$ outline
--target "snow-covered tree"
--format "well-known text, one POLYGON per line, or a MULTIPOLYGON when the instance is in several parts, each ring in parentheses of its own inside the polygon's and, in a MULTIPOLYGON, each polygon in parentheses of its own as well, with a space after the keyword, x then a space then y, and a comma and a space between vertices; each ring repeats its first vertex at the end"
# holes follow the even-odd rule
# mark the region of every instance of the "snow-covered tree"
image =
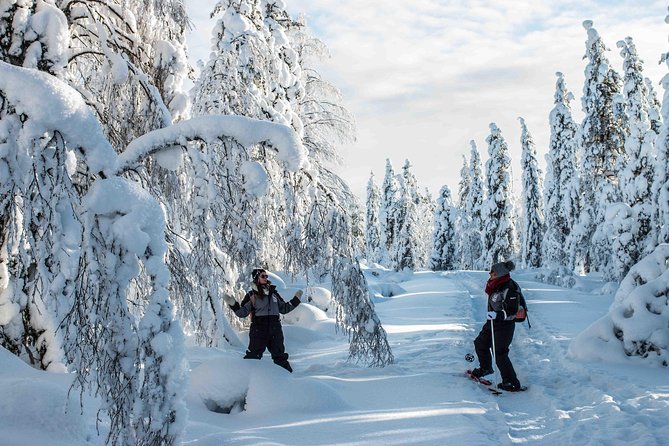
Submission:
POLYGON ((337 320, 342 322, 338 323, 349 336, 349 361, 373 367, 382 367, 394 363, 394 357, 387 341, 386 333, 374 310, 366 280, 357 261, 351 261, 351 259, 339 258, 336 263, 335 271, 333 277, 333 293, 345 296, 344 305, 339 305, 337 320))
POLYGON ((351 220, 351 240, 353 252, 357 255, 363 255, 365 251, 365 221, 366 217, 359 200, 355 199, 345 200, 348 205, 347 210, 351 220))
POLYGON ((457 209, 453 206, 450 189, 446 186, 443 186, 437 199, 437 207, 434 220, 433 247, 428 266, 434 271, 444 271, 454 269, 457 264, 456 250, 457 238, 456 234, 457 214, 457 209))
POLYGON ((601 227, 604 221, 607 206, 620 200, 617 179, 619 167, 619 159, 624 153, 625 125, 622 114, 614 110, 617 104, 624 104, 620 97, 621 78, 612 68, 605 54, 607 49, 598 33, 593 27, 592 21, 587 20, 583 24, 588 36, 586 43, 586 57, 588 61, 585 71, 585 81, 583 89, 582 104, 584 118, 580 129, 582 153, 581 159, 580 180, 582 208, 577 225, 571 233, 570 246, 573 263, 586 271, 599 270, 608 262, 610 250, 610 240, 601 227))
POLYGON ((470 193, 471 183, 471 178, 469 170, 469 161, 467 157, 463 155, 463 162, 462 166, 460 170, 460 180, 458 184, 458 196, 457 205, 459 209, 463 210, 466 208, 470 193))
MULTIPOLYGON (((62 134, 51 128, 39 135, 39 123, 32 129, 34 109, 23 111, 21 103, 31 98, 19 96, 15 89, 29 88, 31 79, 27 77, 24 86, 15 80, 23 73, 34 73, 26 70, 14 70, 5 63, 41 70, 52 75, 62 74, 67 62, 69 39, 65 17, 52 3, 27 1, 5 4, 0 19, 0 60, 2 64, 3 84, 0 89, 0 144, 3 148, 0 158, 0 259, 0 293, 3 311, 0 321, 0 344, 34 366, 50 370, 62 370, 65 364, 58 324, 68 310, 75 286, 80 252, 78 242, 81 235, 80 221, 75 209, 80 199, 80 190, 66 167, 72 151, 62 134)), ((36 95, 51 93, 37 81, 39 88, 32 92, 36 95)), ((50 79, 47 75, 38 79, 50 79)))
MULTIPOLYGON (((188 26, 188 20, 182 0, 170 0, 158 2, 112 0, 107 2, 87 1, 60 2, 69 26, 69 33, 72 37, 67 71, 64 75, 68 82, 81 93, 96 112, 110 141, 117 150, 123 150, 131 140, 149 131, 169 125, 174 120, 182 119, 187 114, 188 102, 182 84, 189 71, 185 50, 185 36, 188 26)), ((145 177, 144 183, 149 184, 145 177)))
MULTIPOLYGON (((653 188, 659 192, 656 194, 657 202, 658 243, 669 243, 669 201, 669 73, 664 75, 660 83, 664 89, 661 112, 662 118, 662 125, 661 130, 656 141, 657 151, 657 164, 656 175, 653 188)), ((664 62, 669 68, 669 52, 662 54, 660 63, 664 62)), ((665 17, 665 21, 669 21, 669 15, 665 17)))
MULTIPOLYGON (((177 255, 183 255, 192 293, 184 294, 185 290, 178 290, 180 295, 189 296, 182 306, 181 313, 194 312, 195 332, 207 344, 217 344, 219 339, 230 339, 223 333, 226 323, 221 318, 220 293, 234 294, 235 283, 252 268, 259 265, 274 269, 282 266, 285 250, 297 249, 289 244, 281 246, 279 234, 285 229, 285 235, 305 232, 299 218, 287 223, 286 211, 301 215, 302 198, 291 186, 301 182, 288 180, 271 152, 260 146, 250 153, 242 150, 239 141, 223 139, 201 148, 191 146, 188 153, 189 161, 181 175, 194 178, 194 188, 183 192, 194 196, 186 205, 191 208, 181 224, 186 232, 180 239, 191 242, 175 244, 182 247, 177 255), (210 321, 206 327, 201 320, 210 321)), ((255 0, 223 1, 217 4, 213 14, 220 16, 213 31, 212 57, 203 69, 193 91, 193 115, 197 117, 215 114, 233 114, 282 123, 301 131, 302 126, 298 119, 294 120, 286 90, 279 83, 280 74, 284 68, 286 86, 299 85, 295 69, 285 67, 279 47, 271 35, 282 35, 274 19, 265 22, 261 3, 255 0)), ((281 44, 288 43, 284 35, 281 44)))
POLYGON ((4 2, 2 6, 2 14, 0 18, 0 60, 13 65, 36 69, 47 72, 53 75, 62 75, 68 61, 68 46, 70 42, 66 16, 50 1, 18 1, 4 2))
POLYGON ((302 121, 304 134, 303 143, 309 151, 310 161, 320 168, 328 163, 337 165, 341 163, 341 155, 338 150, 338 144, 350 142, 354 140, 356 130, 353 116, 343 105, 342 95, 338 88, 322 76, 318 71, 317 64, 329 57, 329 53, 325 44, 311 34, 304 18, 298 17, 297 22, 287 30, 289 41, 297 54, 301 70, 301 81, 304 91, 294 109, 302 121))
POLYGON ((522 153, 521 157, 522 175, 522 195, 523 219, 521 241, 521 262, 524 267, 535 268, 541 266, 541 248, 544 235, 544 218, 542 188, 543 184, 542 175, 536 156, 536 146, 523 118, 519 118, 521 126, 521 147, 522 153))
POLYGON ((470 143, 470 158, 468 174, 469 182, 469 193, 463 203, 461 198, 461 211, 458 224, 459 244, 458 252, 460 253, 459 266, 464 269, 485 268, 483 254, 482 221, 481 215, 485 192, 481 160, 479 152, 475 142, 472 140, 470 143))
POLYGON ((392 267, 391 252, 394 245, 396 236, 398 232, 395 211, 399 193, 397 179, 390 159, 386 159, 386 168, 383 182, 381 188, 380 219, 381 233, 383 243, 385 247, 385 251, 386 261, 390 263, 388 266, 392 267))
POLYGON ((558 72, 554 100, 554 105, 549 117, 551 131, 550 136, 549 150, 546 156, 547 164, 544 199, 546 233, 543 238, 542 249, 542 265, 550 270, 548 280, 554 283, 573 272, 574 265, 570 263, 570 258, 567 244, 573 225, 579 214, 578 155, 577 126, 572 117, 570 102, 574 97, 567 88, 563 74, 558 72))
POLYGON ((381 237, 379 219, 380 195, 380 190, 374 181, 374 174, 371 172, 367 187, 366 222, 365 243, 367 260, 371 262, 379 262, 381 259, 381 237))
POLYGON ((423 192, 417 191, 416 205, 417 209, 416 216, 418 223, 417 233, 418 243, 418 253, 417 257, 419 267, 426 267, 433 247, 432 241, 435 215, 436 209, 436 202, 433 198, 431 193, 428 188, 424 188, 423 192))
POLYGON ((658 98, 657 99, 657 94, 653 86, 653 82, 648 78, 644 78, 644 83, 646 87, 647 95, 647 100, 649 107, 648 112, 648 116, 651 123, 651 128, 656 134, 660 133, 662 126, 662 122, 661 109, 662 105, 658 98))
POLYGON ((487 137, 489 158, 486 164, 486 198, 482 205, 483 258, 484 257, 483 265, 488 265, 514 257, 518 250, 518 245, 515 227, 515 216, 511 186, 511 165, 508 153, 508 147, 499 129, 495 123, 490 123, 491 134, 487 137))
POLYGON ((408 159, 404 163, 402 174, 399 178, 399 197, 394 208, 394 217, 396 232, 393 245, 392 256, 394 266, 398 271, 406 268, 413 269, 421 265, 423 251, 421 241, 421 222, 419 218, 419 211, 420 200, 417 188, 417 180, 411 169, 412 165, 408 159))
POLYGON ((624 92, 628 117, 629 133, 625 140, 625 160, 619 175, 622 202, 631 208, 634 222, 629 229, 629 235, 621 234, 614 238, 614 248, 611 254, 615 265, 608 268, 605 275, 608 279, 620 281, 632 265, 636 263, 641 256, 647 254, 654 248, 657 238, 652 220, 656 213, 653 205, 656 201, 651 189, 655 176, 656 159, 655 154, 655 140, 657 135, 652 129, 650 117, 651 104, 648 103, 648 93, 642 71, 642 62, 639 58, 633 40, 629 37, 617 43, 624 60, 624 92))

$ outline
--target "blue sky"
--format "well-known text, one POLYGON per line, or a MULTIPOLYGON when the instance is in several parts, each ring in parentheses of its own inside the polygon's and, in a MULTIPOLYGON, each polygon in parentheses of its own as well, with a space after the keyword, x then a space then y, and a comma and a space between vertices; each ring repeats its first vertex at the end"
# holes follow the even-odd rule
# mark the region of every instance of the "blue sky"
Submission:
MULTIPOLYGON (((575 118, 580 119, 586 33, 581 23, 589 18, 611 50, 608 56, 612 66, 621 72, 622 61, 615 43, 629 36, 633 37, 639 53, 645 62, 646 76, 651 78, 661 100, 663 92, 658 82, 667 71, 667 66, 658 64, 661 53, 668 51, 669 26, 663 22, 668 9, 666 2, 645 0, 611 1, 486 0, 468 1, 442 0, 286 0, 288 10, 294 15, 304 13, 312 30, 330 48, 331 58, 323 62, 321 73, 342 91, 346 105, 356 118, 359 133, 356 143, 342 148, 346 165, 339 170, 358 196, 363 197, 370 171, 374 170, 378 183, 383 177, 386 158, 390 158, 397 171, 409 159, 420 184, 435 194, 446 183, 456 194, 463 154, 469 154, 470 140, 475 140, 485 162, 490 122, 496 122, 510 147, 515 181, 520 180, 520 127, 517 118, 523 116, 534 138, 542 164, 549 140, 548 115, 552 106, 557 71, 563 72, 576 100, 571 103, 575 118)), ((211 0, 185 0, 196 29, 189 37, 190 54, 193 59, 207 58, 211 23, 207 16, 216 2, 211 0)))

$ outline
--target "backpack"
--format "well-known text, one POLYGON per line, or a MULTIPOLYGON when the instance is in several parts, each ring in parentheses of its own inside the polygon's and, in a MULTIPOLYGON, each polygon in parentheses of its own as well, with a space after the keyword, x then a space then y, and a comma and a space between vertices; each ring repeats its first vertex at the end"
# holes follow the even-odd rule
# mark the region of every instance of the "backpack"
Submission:
POLYGON ((523 295, 519 289, 519 301, 518 310, 515 316, 514 322, 519 323, 523 323, 527 318, 528 324, 528 328, 532 328, 528 318, 528 314, 527 305, 523 295))

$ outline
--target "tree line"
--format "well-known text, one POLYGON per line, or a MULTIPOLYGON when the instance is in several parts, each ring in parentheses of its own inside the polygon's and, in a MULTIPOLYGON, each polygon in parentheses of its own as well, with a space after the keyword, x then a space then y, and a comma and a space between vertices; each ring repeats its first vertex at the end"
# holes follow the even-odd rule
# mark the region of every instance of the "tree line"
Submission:
MULTIPOLYGON (((410 173, 408 160, 401 175, 395 175, 389 160, 381 188, 376 185, 372 173, 367 190, 365 252, 368 259, 397 269, 418 267, 436 270, 485 269, 493 263, 514 257, 525 268, 541 268, 541 276, 550 283, 573 286, 577 274, 600 272, 605 281, 620 282, 634 265, 661 244, 669 242, 669 165, 667 76, 660 82, 665 91, 662 105, 658 99, 651 80, 644 76, 642 64, 631 36, 617 43, 622 59, 623 75, 618 73, 607 58, 607 48, 590 20, 585 22, 587 63, 581 101, 584 117, 579 125, 572 116, 571 106, 574 96, 567 87, 564 74, 557 73, 553 107, 549 115, 550 135, 545 174, 539 169, 536 146, 523 118, 519 118, 521 129, 521 197, 514 196, 508 146, 499 128, 492 122, 486 139, 488 156, 484 169, 476 143, 472 140, 469 157, 463 157, 457 199, 445 185, 434 204, 416 192, 415 180, 410 173), (427 224, 434 229, 430 238, 421 233, 427 224)), ((667 62, 666 54, 661 56, 661 62, 667 62)))

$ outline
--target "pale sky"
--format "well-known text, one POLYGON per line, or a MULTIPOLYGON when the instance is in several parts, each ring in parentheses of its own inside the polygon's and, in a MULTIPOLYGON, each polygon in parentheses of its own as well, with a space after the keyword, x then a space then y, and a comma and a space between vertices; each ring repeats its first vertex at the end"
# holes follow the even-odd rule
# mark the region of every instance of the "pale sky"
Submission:
MULTIPOLYGON (((667 2, 657 0, 562 1, 534 0, 411 0, 285 0, 290 14, 304 13, 312 32, 328 46, 332 58, 323 62, 320 73, 342 91, 345 106, 354 114, 358 130, 357 142, 341 149, 346 164, 337 170, 359 197, 364 198, 370 171, 374 171, 379 186, 383 178, 386 158, 390 158, 397 172, 409 158, 420 186, 429 188, 434 197, 445 183, 456 196, 463 155, 469 155, 470 139, 477 143, 483 162, 488 159, 486 138, 489 134, 489 123, 497 123, 510 149, 516 189, 520 178, 520 131, 519 116, 524 118, 536 144, 542 168, 549 140, 548 116, 552 107, 557 70, 564 73, 568 87, 576 98, 571 104, 576 121, 582 119, 581 100, 584 78, 586 32, 581 23, 589 18, 609 48, 608 59, 622 77, 622 59, 615 43, 631 35, 645 64, 645 75, 651 79, 661 101, 664 92, 659 83, 668 66, 658 64, 661 54, 668 51, 667 2)), ((208 17, 216 0, 184 0, 195 27, 188 40, 190 56, 194 60, 208 58, 212 23, 208 17)))

